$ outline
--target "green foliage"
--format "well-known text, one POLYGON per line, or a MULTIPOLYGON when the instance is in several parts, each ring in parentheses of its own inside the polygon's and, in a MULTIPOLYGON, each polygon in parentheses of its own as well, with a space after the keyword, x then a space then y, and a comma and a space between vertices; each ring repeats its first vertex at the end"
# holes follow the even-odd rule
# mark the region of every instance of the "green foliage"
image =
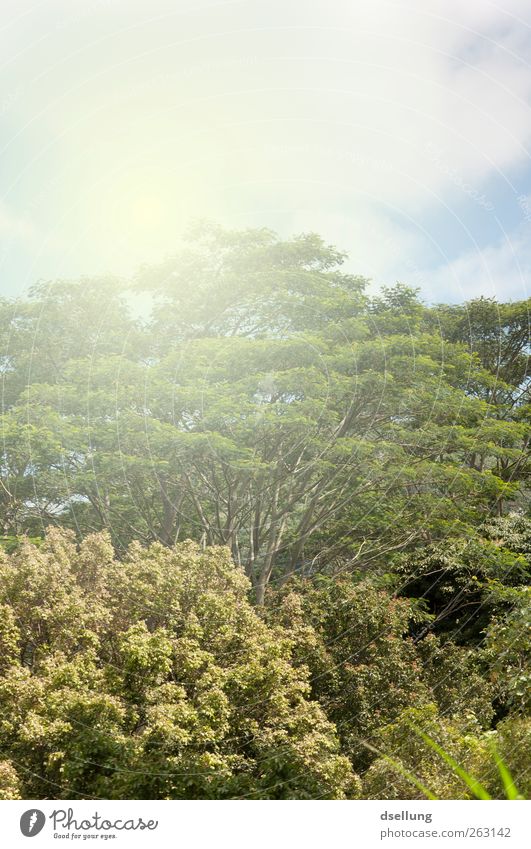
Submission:
POLYGON ((391 721, 412 701, 426 701, 428 692, 422 680, 417 654, 411 640, 406 639, 411 608, 408 602, 390 599, 386 593, 376 590, 367 580, 356 583, 347 578, 323 579, 316 584, 292 581, 293 588, 284 587, 270 617, 282 624, 295 641, 296 659, 310 669, 313 695, 320 701, 329 716, 337 725, 343 748, 354 761, 358 770, 365 767, 367 754, 363 741, 371 737, 379 727, 391 721), (392 668, 393 674, 391 682, 388 674, 392 668))
POLYGON ((294 661, 309 668, 313 695, 336 724, 343 750, 348 754, 358 772, 362 772, 372 760, 366 743, 378 746, 381 728, 397 720, 410 705, 428 705, 435 699, 440 710, 449 716, 466 717, 473 727, 488 727, 493 715, 491 685, 481 677, 480 666, 474 653, 455 645, 442 645, 434 635, 417 645, 408 634, 412 621, 424 621, 424 615, 411 600, 393 598, 367 580, 354 581, 347 575, 310 582, 292 580, 272 598, 268 619, 280 624, 294 640, 294 661))
POLYGON ((455 718, 451 723, 439 714, 435 705, 428 705, 422 708, 410 708, 403 713, 397 722, 382 729, 379 748, 370 747, 379 754, 363 777, 363 797, 389 799, 412 798, 461 799, 521 798, 529 784, 525 760, 529 743, 528 727, 518 746, 507 747, 507 733, 513 724, 505 722, 498 732, 481 732, 455 718), (505 752, 510 753, 510 759, 505 757, 505 752))
POLYGON ((470 798, 481 785, 492 798, 529 793, 522 765, 529 754, 529 580, 531 571, 529 349, 529 302, 502 304, 483 297, 462 305, 425 306, 414 289, 399 284, 370 299, 364 278, 346 272, 345 255, 313 233, 283 240, 267 229, 235 231, 203 225, 191 230, 182 251, 131 280, 89 279, 38 284, 25 300, 0 302, 0 371, 2 379, 0 485, 0 798, 98 796, 117 798, 422 798, 470 798), (131 294, 150 300, 152 312, 139 321, 131 316, 131 294))
POLYGON ((1 632, 3 675, 0 680, 1 756, 14 765, 18 778, 5 765, 2 775, 7 794, 19 781, 24 796, 34 798, 50 795, 60 798, 101 796, 109 798, 307 798, 317 796, 339 798, 356 792, 356 780, 346 756, 340 755, 334 728, 316 702, 310 701, 306 672, 293 664, 291 642, 261 621, 247 600, 249 582, 224 549, 212 548, 203 553, 191 541, 174 548, 132 546, 123 562, 115 560, 107 537, 88 537, 78 551, 70 534, 54 530, 39 550, 28 544, 1 563, 0 590, 4 613, 1 632))
POLYGON ((493 599, 501 608, 491 621, 486 631, 485 656, 496 693, 498 703, 504 711, 512 711, 527 714, 531 706, 530 648, 531 644, 531 595, 529 586, 518 588, 505 588, 497 585, 493 592, 493 599))
POLYGON ((284 241, 266 229, 230 233, 212 225, 192 230, 182 252, 141 273, 133 286, 153 300, 153 316, 141 324, 128 314, 125 281, 86 280, 37 286, 30 300, 5 306, 0 312, 0 334, 5 340, 0 507, 7 537, 36 536, 51 522, 70 527, 81 535, 106 528, 122 552, 134 540, 171 544, 183 538, 228 546, 253 583, 256 599, 263 602, 269 581, 295 571, 324 568, 337 558, 385 569, 391 555, 414 545, 473 533, 480 523, 509 503, 527 497, 529 418, 525 406, 523 306, 473 302, 465 310, 424 307, 413 290, 399 286, 370 301, 364 291, 366 281, 344 271, 344 255, 312 233, 284 241), (495 312, 507 344, 499 360, 493 354, 498 336, 489 328, 495 312), (472 316, 475 330, 468 340, 464 322, 472 316))
POLYGON ((22 798, 20 788, 20 782, 17 773, 12 764, 8 761, 0 761, 0 801, 7 800, 16 800, 22 798))
MULTIPOLYGON (((486 776, 494 788, 495 798, 505 798, 509 800, 520 800, 524 798, 516 786, 512 775, 498 750, 494 736, 485 734, 483 740, 476 740, 464 737, 460 741, 456 739, 452 740, 446 727, 445 732, 453 747, 459 747, 462 757, 472 761, 486 776), (491 754, 491 761, 485 756, 487 751, 491 754), (498 771, 494 778, 493 763, 498 771)), ((421 728, 411 722, 406 714, 405 721, 411 735, 420 738, 428 750, 437 755, 452 772, 452 778, 458 778, 462 781, 461 793, 455 789, 447 773, 447 784, 441 783, 441 776, 439 771, 431 778, 438 783, 440 794, 451 792, 446 798, 468 798, 484 800, 491 800, 493 796, 482 782, 472 775, 444 748, 421 728)), ((418 776, 407 769, 403 762, 385 753, 381 753, 371 745, 367 747, 381 756, 371 768, 366 779, 366 784, 370 786, 373 781, 372 792, 379 792, 386 765, 390 766, 394 775, 420 792, 420 798, 424 797, 434 800, 445 798, 445 795, 437 795, 420 780, 418 776)), ((434 715, 433 705, 421 714, 417 711, 409 714, 425 723, 434 715)), ((430 765, 423 760, 415 757, 416 769, 422 768, 423 773, 429 773, 430 765)), ((391 738, 397 729, 389 729, 391 738)), ((391 786, 394 792, 397 788, 393 780, 391 786)), ((400 744, 399 757, 405 747, 400 744)))
POLYGON ((402 591, 405 595, 422 598, 427 602, 432 619, 430 627, 442 633, 450 633, 459 642, 476 642, 482 639, 493 617, 506 612, 510 604, 526 596, 525 591, 531 576, 531 560, 528 550, 529 521, 515 514, 487 524, 474 538, 435 544, 419 550, 403 558, 396 570, 403 580, 402 591))

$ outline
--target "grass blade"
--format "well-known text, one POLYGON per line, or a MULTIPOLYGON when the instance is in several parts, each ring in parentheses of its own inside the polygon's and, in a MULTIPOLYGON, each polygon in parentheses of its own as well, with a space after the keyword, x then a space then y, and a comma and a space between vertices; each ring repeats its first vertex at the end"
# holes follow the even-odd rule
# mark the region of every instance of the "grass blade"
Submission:
POLYGON ((365 746, 392 765, 396 770, 413 784, 429 799, 432 800, 437 801, 438 797, 434 795, 432 791, 424 785, 400 763, 396 761, 389 756, 364 741, 365 746))
POLYGON ((426 733, 412 725, 410 726, 412 730, 423 739, 426 744, 434 751, 438 753, 444 760, 464 782, 477 799, 488 800, 492 798, 484 786, 464 769, 440 746, 430 737, 426 733))
POLYGON ((520 800, 524 798, 519 792, 515 784, 510 772, 501 757, 497 749, 496 745, 493 740, 491 745, 493 756, 503 783, 504 788, 507 800, 520 800))

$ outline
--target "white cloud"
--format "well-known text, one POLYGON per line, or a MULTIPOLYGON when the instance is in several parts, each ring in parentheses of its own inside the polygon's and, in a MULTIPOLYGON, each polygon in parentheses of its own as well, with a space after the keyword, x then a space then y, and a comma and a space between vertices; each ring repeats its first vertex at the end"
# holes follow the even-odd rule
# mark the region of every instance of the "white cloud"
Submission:
POLYGON ((529 280, 531 272, 531 224, 525 223, 516 231, 495 245, 491 245, 482 250, 467 251, 454 260, 435 269, 431 269, 423 271, 423 294, 429 301, 448 302, 457 302, 481 296, 494 297, 500 301, 521 300, 530 297, 529 280))

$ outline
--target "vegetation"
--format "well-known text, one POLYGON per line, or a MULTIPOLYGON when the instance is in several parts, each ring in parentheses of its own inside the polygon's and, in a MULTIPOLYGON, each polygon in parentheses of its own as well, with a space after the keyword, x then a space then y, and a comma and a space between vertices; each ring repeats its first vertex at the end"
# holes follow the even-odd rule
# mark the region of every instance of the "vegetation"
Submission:
POLYGON ((2 401, 0 620, 0 798, 423 798, 473 798, 477 790, 495 798, 529 794, 529 577, 531 568, 529 302, 502 304, 483 298, 461 305, 424 306, 414 291, 400 284, 371 298, 366 280, 345 271, 345 256, 311 233, 284 242, 267 230, 229 232, 210 226, 193 230, 181 252, 130 281, 99 279, 38 284, 25 300, 0 302, 2 401))

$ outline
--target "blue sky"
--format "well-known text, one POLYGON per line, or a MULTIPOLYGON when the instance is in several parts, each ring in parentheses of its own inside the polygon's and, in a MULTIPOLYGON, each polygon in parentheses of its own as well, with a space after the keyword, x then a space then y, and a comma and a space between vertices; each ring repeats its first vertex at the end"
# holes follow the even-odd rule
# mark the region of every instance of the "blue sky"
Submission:
POLYGON ((393 1, 311 0, 207 2, 184 0, 3 0, 0 27, 0 287, 3 295, 21 294, 37 280, 106 273, 131 275, 140 264, 154 262, 175 250, 189 221, 209 217, 231 227, 269 226, 286 235, 312 229, 350 253, 349 267, 372 278, 375 287, 400 280, 419 287, 428 301, 459 301, 482 294, 510 300, 528 296, 531 261, 531 65, 531 6, 527 0, 470 0, 393 1))

